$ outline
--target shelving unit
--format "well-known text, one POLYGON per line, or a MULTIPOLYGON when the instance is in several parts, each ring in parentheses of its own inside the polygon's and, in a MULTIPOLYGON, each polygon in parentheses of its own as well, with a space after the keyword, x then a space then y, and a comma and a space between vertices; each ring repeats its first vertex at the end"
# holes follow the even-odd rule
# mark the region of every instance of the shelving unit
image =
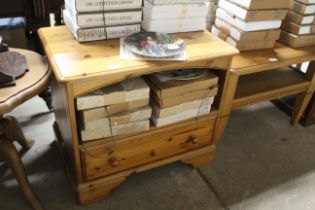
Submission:
POLYGON ((204 31, 176 34, 185 41, 188 60, 183 62, 175 61, 141 61, 121 60, 119 54, 119 40, 110 40, 81 44, 76 41, 68 29, 64 26, 40 29, 39 34, 55 76, 52 83, 54 108, 56 120, 54 127, 60 151, 65 161, 67 171, 79 204, 86 204, 106 197, 111 190, 121 184, 129 175, 178 161, 197 167, 206 164, 210 164, 214 160, 216 149, 215 143, 221 137, 224 130, 219 126, 224 105, 223 99, 227 90, 227 84, 232 56, 236 55, 238 51, 208 32, 204 31), (100 88, 131 78, 158 72, 177 69, 188 69, 191 68, 204 68, 217 74, 219 78, 218 94, 215 99, 212 111, 207 115, 157 128, 153 127, 148 131, 141 132, 119 137, 102 139, 89 142, 81 142, 77 130, 77 124, 75 104, 75 98, 100 88))

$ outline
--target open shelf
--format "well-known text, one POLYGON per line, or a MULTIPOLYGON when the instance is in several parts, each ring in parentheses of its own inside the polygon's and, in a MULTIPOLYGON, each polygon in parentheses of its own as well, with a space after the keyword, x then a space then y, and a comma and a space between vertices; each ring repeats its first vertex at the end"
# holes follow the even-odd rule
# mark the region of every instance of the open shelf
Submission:
POLYGON ((310 82, 304 78, 304 75, 296 70, 290 67, 283 68, 269 71, 260 72, 255 74, 244 75, 240 77, 233 102, 233 108, 239 108, 248 105, 268 100, 270 100, 289 95, 295 94, 306 91, 309 86, 310 82))

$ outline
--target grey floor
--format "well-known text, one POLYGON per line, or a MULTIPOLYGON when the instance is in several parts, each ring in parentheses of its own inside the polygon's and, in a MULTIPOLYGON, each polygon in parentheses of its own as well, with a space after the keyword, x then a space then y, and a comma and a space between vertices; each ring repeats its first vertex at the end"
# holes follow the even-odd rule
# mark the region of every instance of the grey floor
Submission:
MULTIPOLYGON (((130 176, 121 186, 113 191, 106 200, 86 206, 77 206, 64 171, 63 166, 54 142, 54 135, 52 130, 53 114, 49 113, 42 100, 36 97, 14 110, 11 114, 17 116, 27 137, 36 139, 36 144, 32 149, 24 154, 22 159, 25 165, 29 178, 34 190, 47 210, 93 209, 102 210, 222 210, 226 209, 237 210, 315 210, 315 126, 304 128, 299 125, 292 127, 287 116, 269 103, 262 104, 233 112, 224 137, 218 149, 217 159, 213 165, 204 167, 199 170, 194 170, 184 164, 173 164, 146 172, 130 176)), ((30 209, 10 171, 4 163, 0 163, 0 210, 25 210, 30 209)))

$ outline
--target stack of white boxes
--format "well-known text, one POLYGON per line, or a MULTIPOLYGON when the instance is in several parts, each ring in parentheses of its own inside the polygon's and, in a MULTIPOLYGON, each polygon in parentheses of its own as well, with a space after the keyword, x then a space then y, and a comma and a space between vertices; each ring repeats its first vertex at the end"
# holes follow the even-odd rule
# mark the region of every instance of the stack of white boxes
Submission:
POLYGON ((209 4, 208 0, 144 0, 143 15, 143 19, 142 26, 144 30, 149 31, 167 33, 186 32, 193 31, 197 31, 206 29, 206 24, 207 16, 209 8, 209 4))
POLYGON ((214 24, 216 11, 218 7, 218 1, 220 0, 209 0, 209 9, 207 17, 207 29, 210 30, 211 30, 211 29, 214 24))
POLYGON ((66 9, 63 13, 65 23, 78 41, 82 42, 87 41, 92 41, 124 37, 136 32, 139 32, 141 28, 142 10, 142 0, 122 0, 118 1, 114 0, 65 0, 65 5, 66 9))
POLYGON ((289 0, 228 0, 220 0, 216 15, 215 25, 212 29, 212 32, 227 42, 241 51, 254 50, 273 48, 280 35, 280 26, 287 13, 287 9, 289 6, 289 0))
POLYGON ((290 0, 290 10, 282 26, 283 31, 281 33, 281 41, 286 44, 292 47, 302 47, 306 46, 315 45, 315 0, 290 0))
POLYGON ((99 89, 83 96, 77 97, 76 100, 77 116, 79 124, 78 126, 81 134, 81 140, 84 141, 99 139, 114 136, 149 130, 150 126, 151 108, 149 105, 149 95, 150 89, 146 82, 141 78, 136 78, 134 79, 129 79, 122 82, 99 89))
POLYGON ((215 74, 209 73, 198 79, 190 80, 178 80, 167 77, 161 74, 155 74, 147 76, 147 81, 152 90, 151 93, 152 121, 156 127, 162 126, 207 114, 209 113, 215 96, 218 90, 217 86, 218 78, 215 74))

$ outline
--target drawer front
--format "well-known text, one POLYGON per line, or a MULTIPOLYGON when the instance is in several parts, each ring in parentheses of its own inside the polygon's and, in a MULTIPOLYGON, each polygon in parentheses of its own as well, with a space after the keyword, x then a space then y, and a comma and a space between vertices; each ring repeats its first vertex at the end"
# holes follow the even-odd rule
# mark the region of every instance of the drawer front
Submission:
POLYGON ((182 125, 169 126, 169 127, 160 129, 144 134, 131 137, 117 141, 115 144, 111 142, 106 144, 88 148, 81 147, 81 153, 83 165, 83 169, 86 180, 91 180, 141 165, 182 153, 204 146, 211 144, 213 130, 215 123, 216 117, 213 116, 208 118, 188 123, 182 123, 182 125), (109 153, 114 147, 114 151, 110 156, 109 153))

